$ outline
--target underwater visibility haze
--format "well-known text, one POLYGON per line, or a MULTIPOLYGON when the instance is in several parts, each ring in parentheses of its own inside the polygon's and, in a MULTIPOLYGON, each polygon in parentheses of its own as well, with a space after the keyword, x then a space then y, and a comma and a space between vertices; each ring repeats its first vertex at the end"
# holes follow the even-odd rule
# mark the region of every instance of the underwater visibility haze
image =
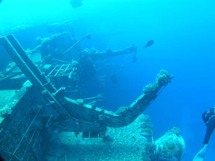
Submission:
MULTIPOLYGON (((215 23, 215 1, 209 0, 70 0, 30 0, 0 0, 0 37, 13 33, 24 49, 33 49, 41 42, 45 41, 44 37, 49 37, 65 30, 70 32, 70 36, 74 36, 78 43, 74 47, 81 46, 81 48, 90 49, 83 52, 92 52, 112 54, 116 51, 122 51, 127 53, 117 52, 118 56, 109 58, 105 57, 93 64, 88 59, 83 56, 79 63, 84 65, 76 66, 74 59, 73 66, 73 72, 79 67, 81 71, 80 76, 82 79, 80 86, 78 95, 72 95, 81 105, 82 101, 79 96, 86 98, 87 101, 93 104, 94 100, 98 101, 96 105, 107 108, 112 111, 116 111, 119 107, 128 105, 142 93, 145 85, 154 81, 157 74, 161 69, 167 70, 173 77, 168 85, 164 89, 160 91, 156 98, 143 113, 149 116, 153 125, 153 136, 155 140, 162 136, 167 131, 175 127, 179 128, 186 145, 183 156, 181 160, 186 161, 191 161, 202 146, 205 133, 206 127, 202 119, 202 113, 215 106, 215 23), (82 91, 80 89, 86 89, 82 91)), ((214 161, 215 155, 215 134, 212 134, 209 144, 208 150, 204 158, 205 161, 214 161)), ((63 46, 67 49, 66 45, 70 46, 73 45, 62 42, 56 45, 63 46)), ((1 52, 1 62, 8 60, 1 52)), ((3 62, 0 68, 2 71, 5 65, 3 62)), ((70 72, 69 78, 75 74, 70 72)), ((76 57, 81 56, 76 53, 76 57)), ((5 96, 1 96, 2 101, 5 96)), ((95 56, 96 60, 100 58, 95 56)), ((132 134, 133 130, 128 132, 132 134)))

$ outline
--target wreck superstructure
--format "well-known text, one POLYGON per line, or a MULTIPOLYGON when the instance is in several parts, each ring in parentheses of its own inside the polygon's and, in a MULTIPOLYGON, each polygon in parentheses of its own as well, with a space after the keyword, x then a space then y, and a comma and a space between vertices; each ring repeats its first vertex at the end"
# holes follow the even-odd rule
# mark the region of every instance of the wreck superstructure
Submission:
MULTIPOLYGON (((77 64, 75 61, 68 63, 63 62, 57 63, 47 64, 48 57, 44 56, 41 63, 37 64, 30 59, 29 56, 13 35, 9 35, 0 38, 0 48, 2 53, 10 56, 13 61, 3 73, 0 82, 0 86, 3 93, 9 89, 13 92, 8 99, 2 106, 0 113, 2 117, 0 128, 0 151, 5 160, 17 161, 35 161, 47 159, 47 154, 51 146, 56 141, 55 134, 62 132, 68 132, 73 133, 75 137, 90 138, 101 138, 104 142, 108 140, 107 132, 107 128, 116 128, 125 127, 132 123, 147 107, 157 96, 162 89, 171 81, 172 77, 167 71, 161 71, 157 76, 155 82, 146 85, 142 94, 128 106, 120 109, 115 112, 89 104, 64 96, 65 89, 71 89, 66 82, 71 81, 77 71, 77 64), (55 82, 61 82, 59 85, 55 82), (48 70, 45 66, 49 66, 48 70)), ((134 51, 133 47, 121 51, 115 52, 108 52, 102 55, 101 58, 117 55, 126 54, 134 51)), ((93 54, 89 56, 99 57, 99 53, 93 54)))

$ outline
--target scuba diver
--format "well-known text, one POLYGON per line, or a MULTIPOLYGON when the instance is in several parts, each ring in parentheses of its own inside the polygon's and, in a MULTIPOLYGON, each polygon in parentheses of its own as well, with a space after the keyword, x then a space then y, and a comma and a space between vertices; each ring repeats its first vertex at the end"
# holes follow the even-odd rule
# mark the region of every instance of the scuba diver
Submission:
POLYGON ((4 160, 0 154, 0 161, 4 161, 4 160))
POLYGON ((215 129, 215 107, 212 108, 208 110, 209 111, 203 113, 202 116, 203 120, 206 125, 207 128, 206 131, 204 139, 203 146, 200 150, 196 155, 193 160, 194 161, 203 161, 208 148, 208 145, 209 141, 214 129, 215 129))

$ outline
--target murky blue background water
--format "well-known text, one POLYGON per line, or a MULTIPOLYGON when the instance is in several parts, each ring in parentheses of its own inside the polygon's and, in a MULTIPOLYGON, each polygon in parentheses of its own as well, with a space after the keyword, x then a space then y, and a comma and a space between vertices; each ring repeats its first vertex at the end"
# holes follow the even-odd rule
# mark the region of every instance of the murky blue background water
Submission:
MULTIPOLYGON (((121 49, 133 44, 137 46, 138 50, 136 63, 132 63, 131 56, 124 56, 109 59, 105 65, 107 66, 106 74, 116 74, 118 82, 114 84, 110 80, 105 80, 106 85, 103 91, 106 99, 106 106, 110 109, 114 110, 120 106, 128 104, 142 92, 144 85, 153 80, 160 69, 165 69, 175 76, 173 81, 159 96, 150 106, 145 112, 151 116, 154 127, 155 139, 174 126, 179 127, 186 142, 186 151, 184 157, 184 161, 191 160, 202 145, 205 129, 201 116, 204 111, 215 105, 215 66, 214 62, 215 56, 215 12, 214 10, 215 2, 211 0, 114 0, 84 0, 82 6, 75 8, 71 6, 69 0, 30 0, 3 0, 0 4, 0 31, 7 31, 14 28, 32 26, 45 25, 55 23, 61 23, 65 21, 71 21, 76 36, 80 38, 87 33, 92 34, 92 39, 88 42, 84 43, 83 46, 88 47, 94 47, 101 50, 112 49, 121 49), (155 41, 154 45, 144 50, 145 43, 151 39, 155 41)), ((24 47, 32 47, 36 44, 29 44, 28 39, 34 38, 43 33, 36 31, 26 35, 18 34, 17 36, 24 47)), ((215 147, 215 136, 212 136, 208 153, 205 158, 206 161, 214 161, 215 155, 214 151, 215 147)))

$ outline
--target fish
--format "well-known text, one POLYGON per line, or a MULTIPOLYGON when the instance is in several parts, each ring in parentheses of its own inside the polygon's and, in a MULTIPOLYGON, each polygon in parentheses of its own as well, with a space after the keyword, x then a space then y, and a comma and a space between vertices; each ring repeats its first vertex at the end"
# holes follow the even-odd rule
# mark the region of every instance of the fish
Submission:
POLYGON ((82 6, 83 2, 82 1, 84 0, 70 0, 70 4, 73 8, 77 8, 81 6, 82 6))
POLYGON ((154 40, 149 40, 144 47, 145 48, 152 46, 154 44, 154 40))

